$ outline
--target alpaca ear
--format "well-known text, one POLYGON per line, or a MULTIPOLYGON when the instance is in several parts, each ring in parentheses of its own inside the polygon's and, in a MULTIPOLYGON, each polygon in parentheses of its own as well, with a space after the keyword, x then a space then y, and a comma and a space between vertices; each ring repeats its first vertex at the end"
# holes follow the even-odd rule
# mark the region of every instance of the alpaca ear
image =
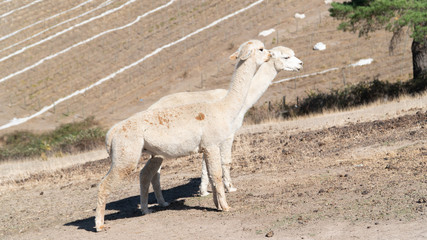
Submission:
POLYGON ((229 58, 232 60, 240 59, 241 60, 247 60, 250 56, 252 52, 252 50, 246 50, 242 49, 240 50, 239 48, 239 50, 232 54, 229 58))
POLYGON ((249 42, 245 44, 238 50, 238 58, 240 58, 242 60, 246 60, 250 57, 252 52, 253 52, 253 50, 250 45, 251 44, 253 43, 251 42, 249 42))
POLYGON ((229 59, 234 60, 236 60, 238 57, 239 52, 237 50, 236 52, 231 55, 230 55, 229 59))
POLYGON ((238 50, 229 57, 230 59, 234 60, 238 58, 238 59, 242 60, 246 60, 250 57, 253 52, 254 51, 252 46, 250 45, 254 43, 250 41, 240 46, 238 50))
POLYGON ((247 50, 249 51, 242 52, 239 54, 239 58, 242 60, 246 60, 250 57, 252 52, 254 51, 252 50, 247 50))

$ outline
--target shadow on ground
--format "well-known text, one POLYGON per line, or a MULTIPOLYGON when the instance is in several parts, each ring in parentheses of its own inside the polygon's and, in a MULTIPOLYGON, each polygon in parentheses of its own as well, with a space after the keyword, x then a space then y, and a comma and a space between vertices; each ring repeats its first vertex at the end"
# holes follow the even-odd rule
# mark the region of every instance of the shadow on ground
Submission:
MULTIPOLYGON (((168 210, 183 210, 194 209, 208 211, 217 211, 216 209, 203 207, 185 205, 185 200, 176 200, 182 198, 187 198, 192 197, 198 194, 198 191, 200 182, 200 178, 192 178, 189 182, 183 185, 172 188, 171 189, 163 190, 163 195, 166 201, 172 203, 167 207, 154 206, 150 208, 154 212, 168 210)), ((118 212, 106 215, 105 216, 105 221, 112 221, 114 220, 142 216, 140 209, 137 208, 140 201, 140 196, 136 195, 128 198, 123 199, 113 202, 107 203, 106 208, 108 210, 118 210, 118 212)), ((80 229, 95 232, 94 217, 78 220, 64 224, 66 226, 76 226, 80 229)), ((149 204, 153 204, 157 202, 153 193, 149 193, 149 204)))

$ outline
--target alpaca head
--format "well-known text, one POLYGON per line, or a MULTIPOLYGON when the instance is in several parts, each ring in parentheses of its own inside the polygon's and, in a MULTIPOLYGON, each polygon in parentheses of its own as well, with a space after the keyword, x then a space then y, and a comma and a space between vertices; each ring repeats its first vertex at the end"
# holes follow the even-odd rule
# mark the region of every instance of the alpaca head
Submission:
POLYGON ((240 45, 239 49, 234 53, 230 56, 230 59, 235 60, 235 59, 239 59, 240 61, 244 61, 250 58, 254 58, 256 62, 257 65, 261 65, 262 63, 267 61, 270 59, 271 55, 269 51, 264 48, 264 44, 261 41, 257 40, 250 40, 240 45))
POLYGON ((279 46, 270 50, 272 57, 271 61, 274 61, 274 64, 277 71, 285 70, 288 71, 298 71, 302 69, 303 63, 300 59, 296 58, 293 50, 289 48, 281 46, 279 46))

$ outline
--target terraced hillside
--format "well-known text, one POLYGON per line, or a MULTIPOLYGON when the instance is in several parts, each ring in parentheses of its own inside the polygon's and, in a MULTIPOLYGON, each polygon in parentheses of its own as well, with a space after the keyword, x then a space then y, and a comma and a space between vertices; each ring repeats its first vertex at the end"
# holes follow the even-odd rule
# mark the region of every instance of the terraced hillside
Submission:
POLYGON ((336 30, 338 23, 328 16, 328 6, 321 0, 298 1, 294 0, 191 1, 187 0, 165 0, 157 1, 135 0, 78 0, 74 1, 36 0, 0 1, 0 124, 1 132, 25 129, 40 131, 53 128, 59 124, 77 120, 93 115, 107 127, 118 121, 146 108, 161 97, 169 93, 228 87, 234 64, 228 57, 242 42, 255 38, 263 40, 268 48, 278 45, 287 46, 295 50, 297 56, 304 61, 304 70, 298 73, 281 72, 275 80, 280 80, 335 69, 326 73, 273 84, 258 103, 280 99, 285 95, 290 102, 312 90, 325 90, 377 77, 383 80, 395 81, 409 79, 412 71, 409 36, 405 36, 392 56, 387 50, 391 34, 381 31, 373 34, 369 39, 358 38, 356 34, 340 32, 336 30), (373 58, 372 64, 359 67, 348 66, 359 59, 373 58), (313 45, 321 41, 328 47, 323 51, 312 51, 313 45), (277 31, 267 36, 258 36, 259 32, 273 28, 277 31), (305 13, 306 19, 295 18, 295 13, 305 13), (6 125, 11 122, 20 124, 13 126, 6 125))

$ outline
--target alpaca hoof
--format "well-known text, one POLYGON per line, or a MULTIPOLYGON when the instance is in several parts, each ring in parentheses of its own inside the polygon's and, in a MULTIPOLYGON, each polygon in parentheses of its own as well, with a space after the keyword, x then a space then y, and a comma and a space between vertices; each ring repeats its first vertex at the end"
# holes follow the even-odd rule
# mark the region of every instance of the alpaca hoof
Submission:
POLYGON ((209 195, 209 192, 205 191, 207 192, 201 192, 200 195, 202 197, 204 197, 209 195))
POLYGON ((99 232, 108 230, 106 229, 108 228, 104 225, 100 225, 102 226, 96 227, 96 231, 99 232))
POLYGON ((226 212, 230 211, 231 208, 229 207, 225 208, 222 208, 222 211, 226 212))
POLYGON ((142 214, 142 215, 146 215, 152 213, 152 210, 147 209, 145 210, 141 210, 142 214))
POLYGON ((165 207, 169 206, 171 204, 167 202, 162 202, 164 203, 159 203, 160 206, 165 207))
POLYGON ((230 192, 234 192, 237 191, 237 188, 231 187, 226 191, 230 192))

